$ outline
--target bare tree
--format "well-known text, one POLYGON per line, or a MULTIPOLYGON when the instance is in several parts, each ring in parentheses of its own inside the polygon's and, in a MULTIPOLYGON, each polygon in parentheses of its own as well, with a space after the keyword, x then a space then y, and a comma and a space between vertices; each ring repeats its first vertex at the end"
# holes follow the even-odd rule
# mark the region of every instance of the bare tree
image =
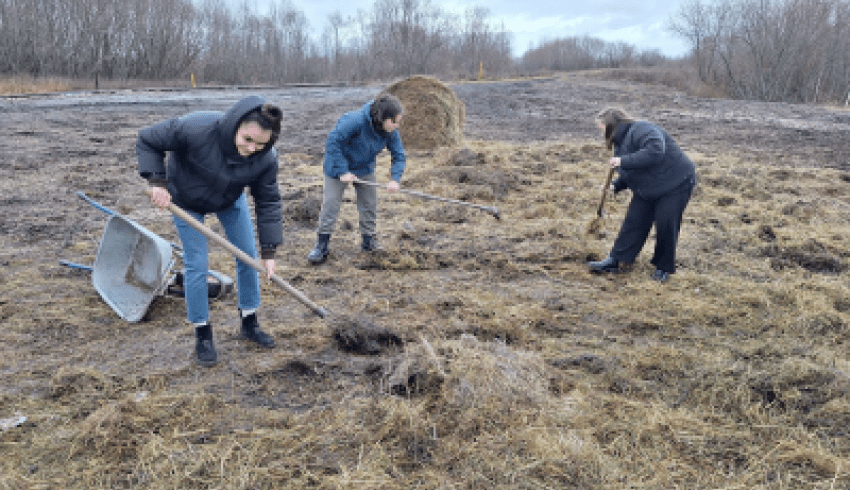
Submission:
POLYGON ((668 21, 668 29, 691 44, 694 60, 700 80, 704 82, 709 82, 715 70, 714 63, 717 58, 718 40, 721 39, 722 33, 728 27, 731 11, 730 1, 726 0, 719 1, 703 0, 690 0, 680 6, 678 13, 668 21))
POLYGON ((846 0, 724 0, 710 3, 698 0, 693 0, 683 6, 670 24, 671 30, 690 42, 701 79, 724 90, 733 97, 796 102, 814 102, 843 99, 846 95, 849 63, 847 51, 850 46, 847 20, 848 4, 846 0))
POLYGON ((332 43, 332 48, 327 50, 326 55, 329 59, 329 62, 333 69, 331 76, 338 79, 340 75, 342 51, 341 33, 347 24, 346 20, 338 10, 328 16, 326 28, 332 43))

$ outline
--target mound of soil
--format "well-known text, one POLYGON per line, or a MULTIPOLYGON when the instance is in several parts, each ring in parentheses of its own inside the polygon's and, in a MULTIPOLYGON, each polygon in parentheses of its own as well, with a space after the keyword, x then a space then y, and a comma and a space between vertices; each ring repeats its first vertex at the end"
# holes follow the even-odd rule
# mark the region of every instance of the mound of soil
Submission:
POLYGON ((457 145, 462 141, 465 116, 465 107, 463 102, 458 99, 453 90, 435 78, 423 76, 415 76, 393 84, 383 91, 399 98, 404 106, 405 114, 400 130, 405 147, 412 149, 430 150, 440 147, 448 147, 457 145))
POLYGON ((333 336, 339 349, 345 352, 366 355, 375 355, 380 354, 391 348, 402 346, 402 340, 399 336, 387 328, 378 326, 366 318, 357 318, 350 316, 340 316, 331 320, 334 332, 333 336))

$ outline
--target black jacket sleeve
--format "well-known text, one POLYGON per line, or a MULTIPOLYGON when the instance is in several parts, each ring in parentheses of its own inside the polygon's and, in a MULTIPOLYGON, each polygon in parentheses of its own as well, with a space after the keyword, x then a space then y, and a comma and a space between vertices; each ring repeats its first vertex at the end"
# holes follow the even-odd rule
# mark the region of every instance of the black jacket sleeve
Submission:
POLYGON ((250 188, 255 204, 255 212, 262 258, 269 259, 274 257, 275 250, 282 241, 282 228, 281 199, 277 180, 278 166, 278 154, 273 148, 265 158, 271 159, 271 163, 261 177, 251 184, 250 188))
POLYGON ((183 144, 179 128, 179 119, 169 119, 140 130, 136 146, 136 152, 139 165, 139 174, 152 185, 166 187, 167 179, 165 163, 165 152, 181 149, 183 144))

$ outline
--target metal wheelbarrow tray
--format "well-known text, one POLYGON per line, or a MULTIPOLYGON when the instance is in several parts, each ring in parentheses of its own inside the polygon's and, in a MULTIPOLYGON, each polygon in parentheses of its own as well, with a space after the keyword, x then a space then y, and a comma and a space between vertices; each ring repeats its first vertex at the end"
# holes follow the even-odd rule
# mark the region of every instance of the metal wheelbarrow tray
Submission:
POLYGON ((92 281, 95 288, 107 304, 111 306, 122 319, 133 323, 141 320, 150 304, 156 296, 161 294, 167 286, 170 271, 175 262, 172 256, 172 248, 169 242, 149 231, 131 220, 119 215, 112 215, 108 221, 102 237, 92 271, 92 281))
MULTIPOLYGON (((162 238, 135 222, 101 205, 81 192, 77 192, 77 196, 110 215, 101 238, 94 264, 87 266, 60 260, 63 265, 92 271, 92 284, 105 302, 123 319, 129 322, 137 322, 142 319, 154 298, 167 292, 175 296, 182 296, 183 272, 170 273, 176 262, 172 256, 173 248, 182 256, 182 248, 162 238)), ((223 297, 233 289, 233 279, 210 269, 209 276, 216 281, 209 283, 209 299, 217 299, 223 297)))

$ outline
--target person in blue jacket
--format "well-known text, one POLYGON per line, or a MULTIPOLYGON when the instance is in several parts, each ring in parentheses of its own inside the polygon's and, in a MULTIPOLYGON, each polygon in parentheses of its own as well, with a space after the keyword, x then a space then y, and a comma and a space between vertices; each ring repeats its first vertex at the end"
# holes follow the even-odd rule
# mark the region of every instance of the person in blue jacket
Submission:
POLYGON ((323 165, 323 200, 317 232, 317 241, 307 258, 310 263, 319 264, 325 261, 329 253, 329 242, 338 218, 344 192, 348 184, 354 182, 359 220, 359 230, 362 236, 361 250, 368 252, 380 249, 376 236, 377 202, 377 188, 354 180, 376 183, 376 156, 387 147, 391 155, 390 178, 386 188, 390 191, 398 191, 401 178, 406 166, 405 151, 398 130, 404 108, 397 97, 385 94, 366 104, 359 110, 345 113, 327 137, 323 165))
POLYGON ((608 149, 615 149, 615 155, 608 164, 618 171, 618 178, 612 182, 611 188, 616 193, 628 188, 632 191, 632 197, 623 223, 610 253, 604 260, 589 262, 590 271, 601 273, 618 271, 621 264, 629 264, 633 262, 645 244, 653 224, 656 228, 656 243, 651 262, 656 268, 651 277, 658 282, 665 282, 676 269, 676 250, 683 214, 696 184, 695 166, 670 135, 659 127, 649 122, 636 120, 620 108, 606 108, 597 115, 597 125, 603 133, 608 149))
MULTIPOLYGON (((172 202, 203 223, 205 214, 215 213, 229 241, 252 257, 257 257, 253 226, 244 190, 248 187, 253 198, 262 259, 269 277, 275 272, 275 249, 282 241, 282 218, 278 179, 278 155, 273 145, 279 136, 282 114, 279 108, 256 96, 249 96, 239 101, 226 112, 197 112, 161 122, 140 130, 136 148, 140 174, 150 185, 152 204, 165 209, 172 202)), ((199 363, 206 366, 214 365, 218 361, 210 321, 207 277, 208 269, 208 246, 206 237, 175 216, 174 221, 182 243, 185 272, 184 286, 188 321, 196 326, 196 356, 199 363)), ((259 275, 252 267, 237 260, 238 305, 241 317, 241 336, 267 348, 275 346, 274 338, 260 329, 256 313, 260 305, 259 275)))

